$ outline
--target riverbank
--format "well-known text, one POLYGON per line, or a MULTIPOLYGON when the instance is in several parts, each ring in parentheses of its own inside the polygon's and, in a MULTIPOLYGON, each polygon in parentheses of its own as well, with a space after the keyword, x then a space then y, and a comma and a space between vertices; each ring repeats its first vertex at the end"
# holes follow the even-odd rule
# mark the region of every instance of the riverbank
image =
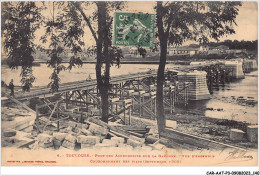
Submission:
POLYGON ((173 120, 177 122, 177 126, 176 130, 178 130, 182 132, 202 137, 215 141, 235 146, 243 148, 252 149, 257 149, 258 146, 257 143, 253 143, 247 140, 246 136, 243 137, 243 140, 239 141, 234 141, 230 140, 230 130, 233 129, 239 129, 245 132, 246 132, 247 126, 252 124, 250 124, 245 122, 240 122, 232 120, 224 119, 218 119, 205 116, 202 112, 196 111, 185 111, 177 110, 174 114, 170 114, 166 115, 166 119, 171 120, 173 120))

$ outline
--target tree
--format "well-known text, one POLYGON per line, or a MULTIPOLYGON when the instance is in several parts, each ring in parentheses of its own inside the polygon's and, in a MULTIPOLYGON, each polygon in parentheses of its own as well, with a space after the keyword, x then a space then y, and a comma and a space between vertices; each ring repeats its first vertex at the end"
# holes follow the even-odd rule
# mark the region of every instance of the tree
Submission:
MULTIPOLYGON (((50 77, 51 81, 48 85, 50 92, 58 92, 60 80, 59 73, 64 70, 71 70, 75 66, 82 66, 83 64, 79 55, 82 51, 82 46, 84 45, 83 38, 84 32, 81 18, 77 15, 75 7, 69 3, 61 2, 52 2, 52 9, 51 18, 45 17, 44 24, 45 32, 43 36, 41 36, 41 42, 50 44, 46 47, 41 46, 40 48, 47 53, 50 59, 47 62, 47 66, 53 69, 53 72, 50 77), (69 65, 67 68, 62 64, 63 58, 67 51, 71 51, 72 55, 70 58, 69 65)), ((48 10, 51 11, 51 9, 48 10)))
MULTIPOLYGON (((53 68, 53 72, 50 77, 51 81, 48 85, 51 92, 58 92, 60 79, 59 74, 62 70, 69 69, 77 65, 79 66, 83 64, 79 55, 82 51, 81 47, 85 44, 81 40, 84 35, 84 26, 83 22, 85 21, 90 30, 96 45, 90 51, 96 51, 97 57, 96 67, 97 87, 101 95, 102 115, 102 120, 108 123, 108 103, 108 94, 110 87, 110 69, 111 65, 116 64, 119 66, 120 60, 123 56, 120 48, 111 46, 112 33, 111 33, 113 18, 110 14, 114 11, 122 8, 124 3, 120 2, 72 2, 52 2, 52 9, 49 8, 51 18, 45 15, 47 13, 40 14, 38 8, 34 2, 19 2, 17 6, 14 2, 10 3, 11 8, 4 6, 4 7, 10 14, 3 16, 9 18, 8 22, 5 26, 5 35, 6 39, 5 46, 9 53, 9 57, 8 58, 10 67, 14 68, 22 65, 22 81, 27 84, 29 75, 30 86, 34 79, 32 74, 33 50, 34 45, 32 39, 34 39, 34 33, 41 23, 39 23, 35 26, 30 25, 31 23, 35 23, 41 19, 43 21, 45 32, 41 39, 42 42, 48 44, 47 48, 43 46, 38 46, 44 51, 46 51, 50 59, 47 62, 48 67, 53 68), (73 54, 70 59, 69 66, 66 68, 62 63, 62 54, 69 49, 73 54), (88 17, 81 5, 94 7, 96 5, 97 9, 88 17), (26 26, 26 30, 23 32, 23 26, 26 26), (21 48, 20 47, 20 43, 24 43, 21 48), (27 46, 28 50, 24 50, 27 46), (22 56, 18 55, 22 52, 22 56), (97 29, 94 28, 97 24, 97 29), (16 29, 13 32, 12 28, 16 29)), ((43 1, 43 8, 45 5, 43 1)))
POLYGON ((157 108, 157 121, 159 133, 165 129, 165 117, 163 103, 163 90, 164 74, 166 61, 167 49, 168 45, 176 45, 174 46, 182 45, 183 42, 188 39, 197 41, 201 43, 205 43, 209 42, 209 38, 214 38, 212 39, 218 40, 221 36, 235 33, 232 25, 236 25, 235 20, 238 13, 238 6, 242 6, 240 2, 223 1, 216 1, 212 2, 208 1, 200 1, 196 2, 188 1, 187 2, 183 1, 164 2, 158 1, 156 8, 157 19, 158 35, 159 40, 160 44, 160 61, 158 69, 157 78, 157 92, 156 96, 157 108))
POLYGON ((108 123, 109 111, 109 106, 108 95, 110 87, 110 69, 111 65, 116 64, 119 66, 120 60, 123 56, 120 48, 111 46, 112 42, 112 36, 111 31, 112 27, 113 17, 109 15, 112 11, 118 10, 122 8, 124 3, 122 2, 109 2, 99 1, 95 2, 96 6, 97 6, 97 10, 92 19, 93 19, 92 24, 89 17, 88 18, 82 9, 81 3, 71 2, 78 10, 87 24, 95 40, 96 46, 96 69, 97 87, 100 93, 101 97, 101 103, 102 115, 101 120, 108 123), (97 33, 94 31, 93 24, 96 19, 97 21, 97 33), (104 69, 102 74, 103 65, 104 65, 104 69))
POLYGON ((39 26, 40 14, 41 9, 36 6, 35 2, 5 2, 2 13, 4 17, 2 23, 2 35, 4 39, 4 48, 7 54, 7 63, 11 69, 16 69, 21 65, 21 80, 24 91, 29 91, 32 84, 35 80, 35 78, 32 73, 32 64, 34 60, 33 53, 34 53, 35 45, 32 43, 35 37, 34 33, 39 26))

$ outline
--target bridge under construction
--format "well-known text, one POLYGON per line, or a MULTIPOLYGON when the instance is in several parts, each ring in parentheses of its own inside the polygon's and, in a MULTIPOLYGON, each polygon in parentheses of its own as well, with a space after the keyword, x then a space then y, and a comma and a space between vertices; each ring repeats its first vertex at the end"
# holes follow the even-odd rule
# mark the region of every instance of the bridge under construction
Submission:
MULTIPOLYGON (((44 132, 49 125, 53 126, 60 130, 60 122, 69 119, 81 123, 90 117, 101 117, 101 103, 100 94, 97 88, 96 80, 85 80, 81 81, 60 84, 58 92, 50 92, 50 89, 46 87, 38 87, 33 89, 29 92, 16 92, 15 99, 13 98, 2 100, 3 104, 8 103, 12 100, 18 102, 36 102, 33 109, 35 112, 35 122, 38 133, 44 132)), ((165 71, 163 93, 164 91, 164 98, 163 100, 166 113, 173 113, 176 104, 188 105, 189 100, 196 100, 209 99, 213 89, 224 85, 228 82, 232 81, 232 79, 243 78, 244 72, 242 63, 235 61, 230 63, 224 62, 214 62, 194 63, 187 66, 165 71)), ((138 117, 152 120, 156 120, 156 82, 157 70, 150 71, 112 77, 110 80, 109 101, 109 119, 113 118, 120 119, 124 125, 131 125, 131 117, 138 117)), ((246 66, 246 71, 250 70, 250 66, 246 66)))

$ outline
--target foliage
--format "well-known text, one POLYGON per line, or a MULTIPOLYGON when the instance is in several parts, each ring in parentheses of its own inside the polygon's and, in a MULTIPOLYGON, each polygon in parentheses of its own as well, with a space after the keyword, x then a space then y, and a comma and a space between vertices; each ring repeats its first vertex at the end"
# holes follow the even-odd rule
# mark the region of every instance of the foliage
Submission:
MULTIPOLYGON (((231 49, 238 49, 255 50, 256 52, 258 45, 258 40, 252 41, 248 41, 240 40, 242 41, 234 40, 225 40, 221 42, 209 42, 208 45, 212 47, 216 47, 222 45, 228 46, 230 50, 231 49)), ((198 44, 190 44, 189 47, 196 48, 200 47, 199 46, 198 44)))
POLYGON ((7 55, 7 63, 11 69, 16 69, 21 65, 21 74, 22 79, 21 80, 24 91, 29 91, 32 84, 35 80, 35 78, 32 73, 32 64, 34 60, 33 54, 35 45, 33 44, 33 40, 35 37, 34 33, 39 26, 40 25, 39 21, 41 17, 40 12, 42 8, 38 8, 34 2, 5 2, 4 5, 2 13, 3 18, 2 25, 2 35, 4 39, 4 48, 7 55))
MULTIPOLYGON (((192 1, 178 1, 174 2, 163 2, 165 3, 158 2, 157 8, 161 9, 160 10, 158 15, 162 17, 163 23, 164 34, 167 39, 168 45, 182 45, 183 42, 188 39, 197 41, 201 43, 201 44, 208 43, 210 38, 214 39, 218 41, 221 36, 235 33, 232 25, 236 25, 235 20, 238 13, 238 6, 241 6, 241 2, 227 1, 200 1, 196 2, 192 1)), ((157 34, 158 37, 161 34, 157 34)))
MULTIPOLYGON (((124 8, 125 4, 124 2, 114 2, 110 1, 112 2, 105 2, 105 11, 103 11, 104 15, 104 19, 101 19, 105 22, 102 25, 102 36, 98 36, 97 33, 98 29, 95 27, 98 22, 98 14, 97 10, 94 10, 92 15, 91 13, 88 17, 84 11, 84 8, 91 5, 94 7, 93 5, 99 6, 99 2, 93 2, 95 3, 91 4, 88 2, 71 2, 72 5, 80 12, 81 16, 85 21, 88 26, 92 32, 92 36, 96 41, 96 45, 93 46, 88 48, 86 53, 89 55, 97 55, 97 38, 102 39, 101 43, 102 47, 102 53, 98 53, 101 55, 100 60, 97 61, 101 64, 101 68, 103 68, 103 64, 105 65, 107 62, 110 68, 113 64, 119 67, 120 61, 123 57, 122 50, 118 47, 111 46, 112 44, 112 31, 113 15, 110 15, 115 11, 124 8), (107 45, 107 47, 105 50, 105 45, 107 45), (107 36, 105 36, 105 35, 107 31, 107 36)), ((106 75, 105 77, 103 74, 101 82, 105 82, 106 75)), ((104 70, 105 74, 106 70, 104 70)))
POLYGON ((53 5, 52 18, 45 21, 45 34, 41 37, 42 43, 49 43, 48 49, 42 49, 47 52, 50 58, 47 62, 48 67, 53 68, 53 72, 50 77, 51 81, 48 85, 51 92, 58 92, 60 80, 59 75, 60 71, 68 69, 69 70, 76 66, 81 66, 84 64, 81 60, 80 54, 82 51, 81 47, 85 44, 82 40, 84 34, 83 27, 85 27, 81 24, 81 20, 78 16, 74 6, 70 5, 70 3, 60 2, 53 2, 52 7, 53 5), (70 57, 69 66, 66 68, 62 63, 63 58, 67 53, 67 51, 72 53, 72 56, 70 57))
POLYGON ((257 50, 258 46, 258 40, 252 41, 247 41, 241 40, 243 41, 233 40, 235 41, 229 40, 224 40, 226 41, 216 43, 212 42, 209 43, 210 46, 215 46, 224 45, 229 47, 229 49, 240 49, 253 50, 257 50))

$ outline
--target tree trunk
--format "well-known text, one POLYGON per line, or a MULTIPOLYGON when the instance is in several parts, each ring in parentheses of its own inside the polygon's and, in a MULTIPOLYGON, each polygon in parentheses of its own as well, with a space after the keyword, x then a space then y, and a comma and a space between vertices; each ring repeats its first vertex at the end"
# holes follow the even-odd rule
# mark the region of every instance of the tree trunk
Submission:
POLYGON ((165 127, 165 123, 166 123, 164 111, 163 98, 163 92, 164 74, 166 61, 167 47, 167 43, 163 41, 163 42, 159 43, 161 44, 160 53, 160 60, 159 67, 157 73, 157 88, 156 97, 157 115, 157 122, 159 134, 163 131, 164 131, 165 127))
POLYGON ((157 74, 157 86, 156 99, 157 117, 157 121, 159 136, 160 134, 160 133, 164 131, 166 122, 165 118, 163 100, 163 92, 164 74, 166 61, 167 49, 167 36, 169 34, 164 32, 163 19, 163 13, 164 13, 161 1, 157 1, 157 6, 156 10, 157 16, 158 34, 160 43, 160 61, 157 74))
POLYGON ((109 28, 110 27, 106 26, 103 33, 104 35, 104 50, 103 54, 105 58, 105 67, 104 84, 104 93, 102 101, 102 121, 107 122, 108 122, 109 112, 109 104, 108 97, 109 99, 108 93, 109 95, 110 78, 110 57, 108 56, 109 38, 109 28))
POLYGON ((97 56, 96 71, 97 83, 97 87, 99 90, 101 97, 101 101, 102 115, 101 120, 105 122, 108 122, 109 112, 109 108, 108 95, 109 87, 110 63, 108 58, 106 58, 105 65, 105 74, 103 78, 102 73, 102 65, 104 61, 104 56, 108 56, 108 41, 109 39, 108 34, 109 30, 106 26, 106 15, 107 11, 105 2, 97 2, 98 12, 98 29, 97 50, 97 56))
POLYGON ((101 97, 101 101, 102 115, 101 120, 107 123, 108 121, 109 113, 109 109, 108 94, 108 90, 104 85, 101 89, 101 93, 100 91, 101 97))

